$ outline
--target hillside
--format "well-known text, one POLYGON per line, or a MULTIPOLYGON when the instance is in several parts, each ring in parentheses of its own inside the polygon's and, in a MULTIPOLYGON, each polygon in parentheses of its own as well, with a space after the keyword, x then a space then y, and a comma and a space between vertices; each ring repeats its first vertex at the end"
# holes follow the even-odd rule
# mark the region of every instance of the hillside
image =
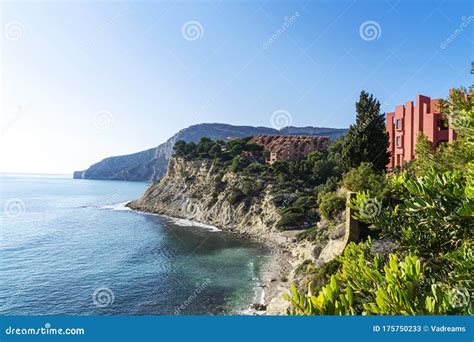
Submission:
POLYGON ((99 162, 94 164, 87 169, 82 171, 75 171, 73 177, 77 179, 125 180, 130 181, 152 181, 158 179, 165 174, 168 162, 172 154, 172 149, 177 140, 182 140, 189 142, 198 142, 201 137, 208 137, 214 140, 220 139, 225 140, 229 138, 235 138, 261 134, 318 135, 328 136, 333 140, 346 132, 346 129, 311 127, 286 127, 279 130, 265 127, 237 126, 225 124, 213 123, 206 123, 191 126, 180 131, 163 143, 154 148, 128 155, 109 157, 99 162))

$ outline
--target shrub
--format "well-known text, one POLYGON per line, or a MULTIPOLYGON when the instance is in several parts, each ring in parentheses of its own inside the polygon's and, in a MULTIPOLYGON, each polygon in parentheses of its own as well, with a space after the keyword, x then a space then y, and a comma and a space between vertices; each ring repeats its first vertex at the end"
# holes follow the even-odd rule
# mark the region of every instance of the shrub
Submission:
POLYGON ((216 143, 210 148, 208 153, 210 157, 215 159, 216 158, 220 158, 222 155, 222 148, 220 144, 218 143, 216 143))
POLYGON ((433 149, 432 144, 429 142, 427 137, 420 133, 417 137, 417 143, 415 147, 416 158, 413 162, 413 169, 416 175, 422 176, 433 168, 438 172, 443 173, 455 169, 461 172, 465 171, 466 164, 474 159, 474 148, 465 143, 466 138, 463 139, 462 137, 458 140, 448 144, 441 144, 437 149, 433 149))
POLYGON ((306 208, 310 208, 315 206, 316 200, 317 199, 313 196, 298 196, 294 202, 294 205, 297 206, 301 206, 306 208))
POLYGON ((297 210, 292 210, 294 211, 286 211, 281 214, 281 219, 277 222, 276 227, 282 230, 289 229, 301 229, 301 225, 305 218, 304 213, 301 209, 301 211, 297 210))
POLYGON ((252 196, 254 192, 255 188, 255 184, 252 182, 248 181, 244 181, 242 185, 242 191, 245 196, 248 197, 252 196))
POLYGON ((328 238, 328 233, 320 228, 316 226, 305 230, 297 235, 297 240, 300 241, 304 240, 313 241, 320 241, 318 242, 326 241, 328 238))
POLYGON ((364 162, 355 169, 352 169, 344 175, 342 183, 349 190, 355 192, 369 191, 373 194, 377 196, 381 197, 386 185, 385 175, 380 173, 376 172, 372 164, 370 163, 364 162))
POLYGON ((338 179, 335 177, 329 177, 324 184, 317 185, 314 189, 314 192, 317 197, 320 193, 331 192, 337 190, 339 183, 338 179))
POLYGON ((265 187, 265 183, 261 180, 256 182, 249 180, 245 180, 242 184, 242 191, 244 195, 248 198, 255 196, 257 196, 263 191, 265 187))
POLYGON ((439 175, 433 168, 425 176, 412 178, 406 172, 391 178, 392 186, 399 191, 393 195, 397 199, 394 203, 383 208, 376 198, 371 198, 371 193, 359 193, 350 205, 357 211, 355 217, 360 220, 373 225, 373 227, 380 229, 382 236, 386 236, 401 243, 401 247, 424 257, 436 257, 442 253, 451 251, 459 247, 463 242, 471 237, 471 230, 474 226, 474 200, 466 195, 466 178, 457 171, 447 172, 439 175))
MULTIPOLYGON (((426 269, 423 261, 416 255, 408 254, 401 261, 396 254, 390 254, 388 261, 384 264, 380 256, 370 254, 371 240, 357 245, 352 242, 337 260, 340 264, 335 274, 332 275, 328 284, 322 287, 317 296, 303 294, 293 285, 291 289, 291 295, 283 295, 291 303, 292 308, 288 310, 288 314, 295 315, 351 315, 362 314, 407 315, 472 314, 472 306, 468 289, 459 287, 459 282, 449 277, 428 282, 425 275, 426 269)), ((472 269, 472 252, 469 257, 464 254, 468 249, 463 247, 461 251, 462 257, 456 259, 465 259, 466 262, 458 262, 457 275, 465 275, 472 269)))
POLYGON ((413 168, 416 175, 422 176, 433 168, 441 173, 454 170, 461 172, 466 171, 466 165, 474 160, 474 97, 473 86, 469 90, 463 87, 451 89, 449 97, 445 100, 440 101, 439 108, 451 128, 456 130, 457 140, 448 144, 441 144, 438 148, 433 149, 432 145, 424 135, 418 135, 415 150, 417 158, 413 161, 413 168))
POLYGON ((327 193, 323 193, 318 196, 318 203, 319 209, 321 216, 328 220, 331 220, 338 213, 344 210, 346 201, 345 198, 339 196, 334 192, 327 193))
POLYGON ((214 146, 215 145, 213 141, 210 139, 206 137, 202 137, 196 147, 196 151, 199 156, 205 158, 209 157, 209 152, 214 146))
POLYGON ((312 208, 301 206, 291 206, 280 209, 281 219, 276 223, 277 228, 282 230, 289 229, 298 229, 307 228, 310 224, 314 224, 319 221, 319 217, 316 211, 312 208))
POLYGON ((295 272, 295 276, 298 277, 307 274, 316 272, 315 271, 315 269, 313 261, 309 259, 306 259, 300 264, 296 267, 295 272))
POLYGON ((336 274, 340 267, 340 261, 334 259, 318 267, 312 260, 306 260, 296 268, 295 273, 295 277, 301 277, 301 288, 309 288, 309 292, 314 293, 319 292, 324 285, 329 282, 332 275, 336 274))
POLYGON ((230 172, 240 172, 246 168, 250 163, 247 158, 245 158, 239 155, 233 158, 229 169, 230 172))
POLYGON ((180 156, 184 156, 186 153, 186 142, 183 140, 178 140, 173 147, 173 151, 174 150, 176 155, 180 156))
POLYGON ((195 157, 210 159, 219 159, 223 161, 229 161, 236 157, 240 157, 244 152, 249 152, 256 157, 263 158, 263 146, 249 142, 252 137, 248 137, 230 140, 226 142, 219 140, 214 141, 206 137, 202 137, 198 143, 191 142, 187 143, 182 140, 176 142, 173 148, 176 155, 183 156, 190 158, 197 158, 195 157))
POLYGON ((238 188, 234 188, 229 198, 228 197, 228 202, 232 205, 239 203, 246 197, 244 193, 238 188))
POLYGON ((262 173, 268 169, 269 168, 265 165, 258 163, 251 163, 246 167, 244 171, 249 173, 258 174, 262 173))
POLYGON ((353 307, 354 293, 349 287, 346 292, 347 293, 342 292, 334 276, 331 279, 330 284, 323 287, 318 296, 308 296, 300 293, 294 284, 291 287, 291 296, 285 293, 283 297, 291 303, 294 309, 289 309, 287 313, 290 315, 354 315, 355 311, 353 307))

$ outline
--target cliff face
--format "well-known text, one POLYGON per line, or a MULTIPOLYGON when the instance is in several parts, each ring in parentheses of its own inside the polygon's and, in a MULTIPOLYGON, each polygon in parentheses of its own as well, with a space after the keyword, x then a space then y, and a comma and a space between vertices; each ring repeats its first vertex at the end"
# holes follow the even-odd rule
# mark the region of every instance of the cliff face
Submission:
POLYGON ((233 194, 233 189, 238 188, 244 180, 242 175, 229 172, 223 173, 215 168, 210 160, 187 160, 181 157, 173 157, 169 163, 167 172, 164 177, 148 188, 141 198, 130 203, 129 206, 134 209, 188 219, 213 225, 247 235, 266 237, 276 232, 275 225, 281 217, 272 201, 272 195, 270 195, 270 186, 261 191, 260 195, 239 203, 231 204, 230 198, 233 194))
POLYGON ((110 157, 92 165, 86 170, 74 172, 73 178, 112 180, 145 181, 150 181, 157 180, 165 174, 168 162, 173 152, 173 145, 179 140, 198 142, 203 137, 207 137, 215 140, 219 139, 224 140, 231 138, 245 137, 251 135, 272 134, 276 135, 281 134, 295 135, 302 134, 328 136, 333 140, 345 133, 348 129, 342 129, 311 127, 286 127, 279 130, 265 127, 237 126, 215 123, 208 124, 206 123, 191 126, 180 131, 163 143, 154 148, 128 155, 110 157))
POLYGON ((72 178, 79 179, 121 180, 138 181, 152 180, 159 178, 163 173, 166 168, 168 161, 163 149, 158 147, 128 155, 112 157, 107 158, 91 166, 87 170, 81 171, 75 171, 72 178))

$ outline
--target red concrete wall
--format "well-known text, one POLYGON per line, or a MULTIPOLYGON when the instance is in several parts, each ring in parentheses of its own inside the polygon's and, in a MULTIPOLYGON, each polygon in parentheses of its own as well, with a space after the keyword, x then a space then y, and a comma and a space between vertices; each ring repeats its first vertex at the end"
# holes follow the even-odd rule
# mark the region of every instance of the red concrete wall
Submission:
POLYGON ((394 128, 395 130, 394 121, 394 117, 395 113, 391 112, 386 114, 386 127, 389 137, 389 144, 390 159, 389 163, 387 167, 390 169, 394 167, 394 158, 395 154, 394 145, 394 139, 395 133, 394 128))
POLYGON ((403 163, 414 159, 415 155, 416 137, 418 133, 423 133, 435 148, 442 142, 452 141, 456 139, 456 132, 443 126, 443 118, 439 108, 439 99, 431 99, 427 96, 417 95, 415 104, 411 101, 403 105, 396 106, 395 112, 387 113, 386 118, 386 126, 389 137, 389 141, 390 145, 388 150, 391 154, 390 162, 387 166, 389 169, 397 166, 401 166, 403 163))
POLYGON ((414 131, 413 127, 414 121, 414 109, 413 102, 407 102, 405 105, 404 127, 402 127, 403 132, 404 136, 404 160, 407 161, 414 159, 414 131))

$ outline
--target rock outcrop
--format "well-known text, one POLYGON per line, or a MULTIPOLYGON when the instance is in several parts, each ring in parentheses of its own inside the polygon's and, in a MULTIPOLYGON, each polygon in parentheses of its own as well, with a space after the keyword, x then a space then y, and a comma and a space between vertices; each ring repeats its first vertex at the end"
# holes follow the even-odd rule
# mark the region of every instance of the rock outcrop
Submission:
POLYGON ((193 220, 223 228, 239 234, 258 237, 271 240, 278 244, 278 231, 274 228, 280 217, 277 209, 273 203, 269 188, 264 189, 259 196, 253 197, 249 200, 234 204, 229 200, 232 196, 233 189, 237 188, 244 180, 242 175, 216 170, 211 160, 200 159, 196 160, 188 160, 182 157, 174 157, 170 160, 167 172, 164 177, 150 186, 141 198, 128 204, 133 209, 193 220))

